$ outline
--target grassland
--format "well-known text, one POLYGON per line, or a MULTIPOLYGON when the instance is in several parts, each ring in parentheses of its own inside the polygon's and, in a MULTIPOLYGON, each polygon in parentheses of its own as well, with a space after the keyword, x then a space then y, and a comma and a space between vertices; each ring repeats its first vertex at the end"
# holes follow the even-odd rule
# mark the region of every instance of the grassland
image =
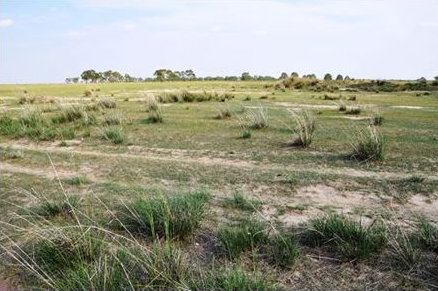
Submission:
POLYGON ((33 286, 53 290, 147 290, 151 289, 230 290, 348 290, 367 289, 390 290, 434 290, 438 288, 437 224, 438 220, 438 118, 438 94, 418 92, 315 92, 304 90, 276 90, 273 82, 212 82, 160 82, 113 84, 24 85, 2 85, 0 94, 1 118, 1 202, 3 277, 19 289, 29 289, 33 286), (382 140, 382 152, 371 159, 358 159, 353 147, 366 133, 371 122, 382 140), (306 112, 315 122, 300 135, 299 112, 306 112), (251 120, 260 109, 267 117, 262 126, 255 126, 251 120), (172 95, 182 96, 184 91, 191 93, 178 102, 169 102, 172 95), (305 142, 295 143, 297 137, 308 136, 305 142), (66 253, 53 246, 65 244, 66 253))

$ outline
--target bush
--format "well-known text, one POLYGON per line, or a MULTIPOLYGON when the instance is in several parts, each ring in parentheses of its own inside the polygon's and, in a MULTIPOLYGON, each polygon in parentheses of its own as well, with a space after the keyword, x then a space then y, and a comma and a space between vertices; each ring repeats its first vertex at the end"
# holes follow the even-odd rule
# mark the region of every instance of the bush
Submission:
POLYGON ((315 219, 311 221, 311 228, 307 230, 306 240, 310 240, 311 244, 322 245, 332 245, 345 259, 356 259, 360 260, 369 258, 374 253, 380 252, 387 243, 386 228, 379 224, 373 224, 369 226, 364 226, 361 222, 357 222, 335 214, 331 214, 324 217, 315 219))
POLYGON ((102 139, 110 140, 111 141, 115 144, 120 144, 124 142, 124 136, 121 128, 119 127, 105 127, 101 130, 102 132, 102 139))
POLYGON ((298 113, 291 110, 290 109, 290 113, 295 123, 293 130, 296 136, 289 145, 296 146, 307 147, 311 144, 316 121, 312 114, 306 110, 299 111, 298 113))
POLYGON ((242 219, 237 225, 233 226, 226 227, 218 231, 218 236, 227 254, 230 259, 234 259, 240 257, 241 253, 247 251, 255 251, 255 248, 262 246, 268 242, 268 236, 264 229, 264 225, 263 223, 253 219, 242 219))
POLYGON ((350 141, 353 151, 350 156, 352 158, 361 161, 366 161, 379 160, 383 159, 383 138, 375 126, 368 126, 367 130, 362 130, 358 129, 355 135, 355 140, 350 141))
POLYGON ((120 219, 130 232, 141 234, 155 238, 158 237, 165 237, 169 239, 186 237, 199 227, 203 215, 206 202, 209 200, 209 194, 205 192, 196 192, 148 199, 140 198, 126 205, 126 207, 120 211, 120 219))

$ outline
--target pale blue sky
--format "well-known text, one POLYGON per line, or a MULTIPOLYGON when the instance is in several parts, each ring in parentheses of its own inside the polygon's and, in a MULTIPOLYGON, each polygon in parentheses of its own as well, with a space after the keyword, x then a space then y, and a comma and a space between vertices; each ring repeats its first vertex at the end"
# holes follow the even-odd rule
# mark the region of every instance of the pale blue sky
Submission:
POLYGON ((63 82, 66 77, 78 76, 85 69, 105 70, 110 69, 140 77, 150 77, 157 68, 168 68, 176 70, 193 69, 199 76, 240 75, 244 70, 256 75, 271 75, 277 77, 283 72, 315 73, 320 78, 326 73, 349 75, 356 78, 375 78, 416 79, 423 76, 429 78, 438 75, 438 1, 381 1, 142 1, 15 1, 1 0, 0 5, 0 83, 16 83, 63 82))

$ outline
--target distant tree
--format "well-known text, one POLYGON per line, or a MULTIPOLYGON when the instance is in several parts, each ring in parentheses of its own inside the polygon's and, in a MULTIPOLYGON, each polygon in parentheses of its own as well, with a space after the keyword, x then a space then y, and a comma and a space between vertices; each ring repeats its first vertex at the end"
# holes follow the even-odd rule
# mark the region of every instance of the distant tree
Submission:
POLYGON ((251 80, 253 79, 249 72, 244 72, 243 74, 242 72, 241 79, 243 81, 251 80))
POLYGON ((336 78, 337 81, 342 81, 343 80, 343 76, 340 74, 338 74, 336 78))
POLYGON ((344 80, 346 81, 350 81, 351 80, 349 76, 347 76, 349 75, 345 76, 344 80))
POLYGON ((288 76, 286 72, 281 73, 281 76, 278 78, 280 79, 284 79, 288 78, 288 76))
POLYGON ((427 81, 428 80, 424 77, 422 77, 417 80, 417 81, 422 83, 426 83, 427 81))
POLYGON ((437 82, 438 80, 438 76, 435 76, 434 78, 437 82))
POLYGON ((126 73, 125 74, 123 77, 124 81, 127 82, 134 82, 135 80, 135 78, 126 73))
POLYGON ((330 73, 326 73, 328 74, 325 74, 324 79, 325 80, 327 81, 332 80, 332 75, 330 73))
POLYGON ((164 81, 166 77, 166 74, 167 70, 165 69, 159 69, 154 72, 154 75, 158 81, 164 81))
POLYGON ((195 80, 196 78, 196 76, 193 70, 191 69, 187 69, 189 70, 185 70, 184 73, 185 77, 189 80, 195 80))
POLYGON ((85 70, 87 71, 83 71, 81 75, 81 79, 88 83, 88 81, 94 82, 98 80, 99 78, 99 74, 94 70, 85 70))
POLYGON ((65 80, 65 84, 66 83, 68 84, 72 82, 71 78, 66 78, 65 80))
POLYGON ((298 78, 299 76, 300 75, 296 72, 292 72, 294 73, 291 73, 291 77, 298 78))

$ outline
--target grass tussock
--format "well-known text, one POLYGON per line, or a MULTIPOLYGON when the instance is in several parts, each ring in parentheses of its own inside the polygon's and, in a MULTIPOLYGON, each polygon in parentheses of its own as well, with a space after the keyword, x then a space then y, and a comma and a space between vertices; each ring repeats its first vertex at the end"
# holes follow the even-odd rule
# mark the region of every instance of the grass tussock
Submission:
POLYGON ((415 234, 415 236, 418 241, 420 247, 425 250, 433 252, 438 253, 438 226, 434 225, 429 221, 425 219, 421 219, 419 223, 417 225, 417 231, 415 234))
POLYGON ((106 98, 98 100, 97 105, 102 108, 105 109, 111 109, 116 108, 116 102, 114 100, 106 98))
POLYGON ((245 195, 241 192, 237 191, 233 193, 232 197, 227 198, 225 201, 225 205, 231 207, 245 211, 254 211, 262 205, 262 202, 260 201, 255 200, 251 200, 244 196, 245 195))
POLYGON ((223 109, 219 109, 216 116, 215 115, 215 119, 219 119, 218 120, 230 118, 232 116, 231 112, 229 108, 225 108, 223 109))
POLYGON ((271 263, 277 266, 283 267, 283 268, 291 266, 296 262, 300 254, 297 241, 294 235, 290 234, 277 233, 272 236, 269 241, 267 248, 267 253, 271 263))
POLYGON ((378 112, 374 112, 370 118, 370 125, 374 126, 378 126, 382 125, 383 121, 384 121, 384 117, 378 112))
POLYGON ((265 229, 265 225, 261 222, 254 219, 243 219, 236 224, 237 225, 230 226, 220 229, 218 233, 218 237, 222 244, 227 255, 230 259, 234 259, 239 258, 242 253, 248 251, 254 252, 260 247, 265 245, 268 241, 268 235, 265 229))
POLYGON ((30 208, 29 214, 35 214, 39 216, 47 217, 64 216, 68 216, 72 214, 74 210, 80 206, 80 201, 79 197, 75 195, 66 196, 62 199, 54 200, 49 200, 44 197, 38 199, 38 204, 30 208))
POLYGON ((120 212, 120 219, 130 232, 144 235, 152 238, 161 237, 165 237, 169 239, 186 237, 198 228, 203 217, 206 203, 209 199, 209 194, 205 192, 195 192, 169 196, 164 196, 153 198, 140 198, 126 205, 120 212))
POLYGON ((249 109, 245 111, 245 120, 241 123, 246 123, 248 128, 256 129, 260 129, 267 128, 269 125, 269 121, 268 112, 266 108, 264 108, 261 104, 256 108, 247 108, 249 109))
POLYGON ((81 118, 88 119, 88 115, 84 107, 80 105, 77 105, 64 104, 59 107, 60 112, 59 115, 53 116, 52 118, 52 122, 55 123, 61 123, 72 122, 81 119, 81 118))
POLYGON ((149 113, 149 117, 144 121, 147 123, 162 123, 163 121, 163 116, 161 107, 157 98, 153 95, 150 95, 146 100, 146 109, 149 113))
POLYGON ((352 115, 359 115, 361 113, 362 109, 360 107, 356 106, 355 107, 351 107, 347 108, 347 111, 346 109, 345 114, 352 115))
POLYGON ((334 247, 346 260, 362 260, 371 258, 372 255, 380 252, 387 243, 386 229, 382 224, 377 223, 366 226, 361 222, 358 222, 339 215, 332 214, 319 218, 315 219, 310 222, 310 227, 306 232, 304 236, 306 242, 315 245, 328 245, 334 247))
POLYGON ((102 124, 107 126, 114 125, 118 125, 122 124, 122 115, 120 111, 114 110, 110 110, 112 111, 109 111, 104 114, 102 124))
POLYGON ((367 162, 365 161, 379 160, 383 159, 383 145, 384 147, 383 137, 375 126, 368 126, 365 130, 357 128, 356 132, 352 133, 353 136, 353 140, 350 140, 350 144, 353 150, 353 151, 349 156, 355 160, 367 162))
POLYGON ((291 117, 295 124, 292 129, 295 135, 293 139, 289 144, 293 146, 300 146, 304 148, 309 146, 311 144, 313 135, 315 129, 316 121, 310 111, 306 110, 302 110, 298 112, 290 110, 291 117))
POLYGON ((111 126, 106 126, 101 129, 101 138, 107 140, 108 140, 115 144, 121 144, 124 142, 125 138, 121 127, 111 126))
POLYGON ((188 102, 197 102, 214 101, 218 101, 222 102, 233 99, 234 95, 228 93, 220 94, 216 92, 205 92, 207 91, 202 92, 180 91, 176 91, 174 92, 162 92, 156 96, 158 101, 162 103, 188 102))

